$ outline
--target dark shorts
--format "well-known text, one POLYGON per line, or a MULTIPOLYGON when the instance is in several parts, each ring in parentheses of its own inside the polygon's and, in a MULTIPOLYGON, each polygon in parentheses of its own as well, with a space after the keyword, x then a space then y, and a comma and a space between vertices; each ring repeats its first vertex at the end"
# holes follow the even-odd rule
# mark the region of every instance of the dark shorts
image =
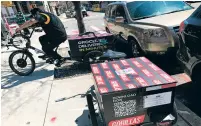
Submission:
POLYGON ((67 36, 63 37, 56 37, 45 35, 42 36, 41 37, 40 35, 39 40, 41 44, 46 43, 55 44, 53 45, 58 45, 62 43, 67 40, 67 36))
POLYGON ((40 36, 39 38, 40 44, 41 42, 42 49, 48 56, 52 56, 54 58, 60 58, 62 57, 58 54, 57 53, 57 52, 53 50, 61 44, 61 43, 66 42, 64 41, 68 38, 66 37, 56 38, 50 37, 46 35, 42 35, 44 36, 40 36))

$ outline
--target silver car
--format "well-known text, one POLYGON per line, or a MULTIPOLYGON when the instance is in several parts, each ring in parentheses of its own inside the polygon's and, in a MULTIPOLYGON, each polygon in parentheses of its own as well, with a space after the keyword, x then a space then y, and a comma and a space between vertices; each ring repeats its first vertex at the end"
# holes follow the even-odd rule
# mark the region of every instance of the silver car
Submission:
POLYGON ((129 46, 129 52, 134 56, 138 56, 142 55, 146 53, 158 53, 175 52, 178 46, 179 40, 177 34, 179 31, 179 27, 180 23, 192 14, 195 9, 187 3, 182 1, 136 1, 134 2, 116 2, 109 4, 105 13, 104 19, 106 31, 116 34, 121 33, 122 37, 129 46))

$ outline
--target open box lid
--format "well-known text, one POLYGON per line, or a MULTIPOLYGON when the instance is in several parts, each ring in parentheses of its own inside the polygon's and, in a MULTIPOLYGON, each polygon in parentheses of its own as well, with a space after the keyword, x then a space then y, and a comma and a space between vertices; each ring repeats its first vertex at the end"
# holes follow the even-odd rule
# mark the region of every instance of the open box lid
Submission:
MULTIPOLYGON (((68 40, 71 40, 69 41, 74 40, 79 40, 89 38, 94 38, 94 35, 92 34, 79 36, 79 34, 75 34, 77 35, 68 35, 68 40)), ((96 31, 94 32, 97 38, 98 37, 102 37, 113 36, 113 34, 109 33, 108 33, 105 31, 96 31)))
POLYGON ((98 89, 101 94, 106 93, 121 91, 130 89, 139 88, 146 88, 147 90, 148 91, 153 89, 147 89, 147 88, 161 85, 160 88, 166 88, 175 87, 177 82, 177 81, 161 69, 151 62, 151 61, 144 57, 137 57, 139 58, 134 58, 121 60, 102 63, 94 64, 91 65, 92 72, 98 89))

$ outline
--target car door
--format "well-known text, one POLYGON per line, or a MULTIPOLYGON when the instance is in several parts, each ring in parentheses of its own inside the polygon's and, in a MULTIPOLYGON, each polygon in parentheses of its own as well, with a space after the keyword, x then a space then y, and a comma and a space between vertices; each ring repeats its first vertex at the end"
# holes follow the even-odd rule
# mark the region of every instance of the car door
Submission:
POLYGON ((117 34, 121 32, 122 34, 121 35, 126 41, 127 38, 125 28, 126 23, 127 25, 127 19, 124 7, 122 5, 118 5, 116 8, 116 14, 115 18, 119 17, 123 17, 124 21, 122 22, 115 22, 114 25, 114 29, 115 29, 117 34))
POLYGON ((187 22, 185 28, 184 36, 185 42, 188 48, 196 52, 199 52, 201 54, 200 48, 201 46, 201 5, 187 20, 187 22))
POLYGON ((109 16, 107 20, 107 26, 110 32, 114 34, 116 33, 116 31, 114 27, 115 27, 115 21, 116 9, 117 5, 111 5, 110 11, 109 12, 109 16))

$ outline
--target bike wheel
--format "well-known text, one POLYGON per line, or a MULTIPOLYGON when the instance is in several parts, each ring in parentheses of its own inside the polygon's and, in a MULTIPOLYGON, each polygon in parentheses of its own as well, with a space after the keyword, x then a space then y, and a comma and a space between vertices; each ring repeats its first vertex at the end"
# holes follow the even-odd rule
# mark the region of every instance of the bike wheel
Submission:
POLYGON ((30 53, 25 51, 17 50, 19 51, 14 51, 9 57, 9 65, 10 67, 13 71, 14 72, 19 75, 22 76, 27 76, 29 75, 34 71, 35 67, 35 61, 30 53), (18 56, 18 57, 16 60, 15 57, 16 57, 18 56))
POLYGON ((15 34, 10 40, 10 44, 12 44, 15 48, 20 49, 24 49, 25 48, 27 43, 30 43, 30 39, 26 36, 21 33, 17 34, 15 34))

